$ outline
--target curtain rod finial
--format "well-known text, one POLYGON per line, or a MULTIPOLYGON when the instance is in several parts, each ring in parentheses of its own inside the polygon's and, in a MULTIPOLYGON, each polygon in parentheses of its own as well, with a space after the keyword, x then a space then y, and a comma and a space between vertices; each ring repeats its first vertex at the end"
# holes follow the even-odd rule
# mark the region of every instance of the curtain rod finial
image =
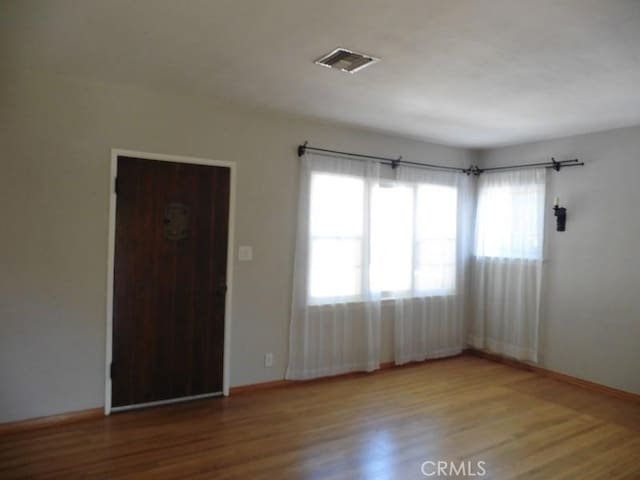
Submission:
POLYGON ((305 141, 304 144, 298 146, 297 152, 299 157, 303 156, 305 154, 308 141, 305 141))

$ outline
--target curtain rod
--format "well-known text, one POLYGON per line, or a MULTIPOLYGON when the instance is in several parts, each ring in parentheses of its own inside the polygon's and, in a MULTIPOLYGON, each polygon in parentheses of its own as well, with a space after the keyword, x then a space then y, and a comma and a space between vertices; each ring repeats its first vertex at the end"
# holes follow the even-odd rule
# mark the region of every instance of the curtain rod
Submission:
POLYGON ((546 162, 523 164, 507 166, 483 168, 478 170, 477 174, 475 171, 473 173, 477 175, 481 173, 486 172, 533 167, 539 167, 550 168, 558 171, 562 168, 566 167, 585 166, 584 162, 580 162, 579 159, 576 159, 557 161, 553 157, 550 162, 546 162))
POLYGON ((351 157, 360 160, 375 160, 382 164, 390 165, 394 169, 401 165, 409 165, 422 168, 446 170, 467 173, 473 173, 472 168, 468 169, 446 166, 421 163, 402 160, 402 155, 397 158, 392 158, 362 154, 340 151, 314 147, 308 146, 308 142, 305 141, 305 143, 298 146, 298 156, 301 157, 308 151, 322 152, 351 157))
POLYGON ((550 162, 544 162, 485 168, 481 168, 476 165, 472 165, 468 168, 463 168, 421 163, 403 160, 401 155, 397 159, 392 158, 354 153, 321 148, 308 146, 308 142, 306 140, 303 144, 299 145, 297 151, 300 158, 308 151, 313 151, 345 156, 360 160, 374 160, 386 165, 390 165, 394 169, 401 165, 409 165, 421 168, 435 169, 460 172, 469 175, 479 176, 481 173, 487 172, 536 167, 551 168, 558 172, 562 168, 566 167, 585 166, 584 162, 580 162, 579 159, 574 159, 557 161, 552 157, 550 162))

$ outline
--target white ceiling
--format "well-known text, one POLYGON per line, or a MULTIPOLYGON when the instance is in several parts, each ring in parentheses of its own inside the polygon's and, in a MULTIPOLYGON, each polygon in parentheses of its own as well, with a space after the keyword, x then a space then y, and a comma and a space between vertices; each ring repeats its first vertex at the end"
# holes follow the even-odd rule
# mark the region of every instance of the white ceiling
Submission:
POLYGON ((326 119, 442 143, 479 148, 640 124, 640 0, 154 0, 2 0, 0 7, 0 51, 3 68, 32 69, 169 90, 326 119), (382 58, 380 62, 353 76, 314 65, 313 60, 339 45, 382 58))

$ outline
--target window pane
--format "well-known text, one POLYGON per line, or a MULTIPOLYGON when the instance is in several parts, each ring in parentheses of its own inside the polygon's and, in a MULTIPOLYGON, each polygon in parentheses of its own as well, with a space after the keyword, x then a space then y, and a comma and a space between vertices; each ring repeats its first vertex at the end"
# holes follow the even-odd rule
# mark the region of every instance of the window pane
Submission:
POLYGON ((434 185, 419 185, 417 195, 417 219, 416 224, 417 234, 417 238, 421 239, 430 238, 456 238, 457 210, 457 190, 453 187, 434 185))
POLYGON ((361 292, 361 242, 360 238, 352 239, 335 239, 317 238, 311 240, 310 283, 310 294, 311 298, 354 297, 359 296, 361 292))
POLYGON ((362 289, 362 237, 364 217, 364 179, 343 175, 320 173, 313 173, 311 179, 310 206, 310 259, 309 294, 312 299, 327 299, 339 297, 360 297, 362 289))
POLYGON ((415 289, 420 292, 431 292, 440 294, 451 293, 455 290, 455 264, 456 244, 455 239, 430 239, 417 242, 416 268, 415 275, 415 289))
POLYGON ((477 220, 478 224, 478 234, 477 238, 476 251, 480 256, 511 257, 512 255, 510 244, 510 239, 513 235, 513 226, 511 220, 512 214, 511 207, 510 188, 506 187, 495 187, 484 189, 481 193, 482 197, 479 199, 477 220))
POLYGON ((457 190, 453 187, 437 185, 419 185, 417 193, 416 229, 415 288, 417 292, 430 292, 434 294, 449 294, 455 291, 456 246, 457 224, 457 190))
POLYGON ((371 202, 371 269, 370 276, 373 288, 378 291, 405 291, 411 289, 412 264, 413 210, 413 189, 407 186, 382 184, 373 187, 371 202))
POLYGON ((311 179, 310 212, 310 230, 312 236, 354 237, 362 235, 363 219, 364 185, 363 179, 332 174, 314 173, 311 179))

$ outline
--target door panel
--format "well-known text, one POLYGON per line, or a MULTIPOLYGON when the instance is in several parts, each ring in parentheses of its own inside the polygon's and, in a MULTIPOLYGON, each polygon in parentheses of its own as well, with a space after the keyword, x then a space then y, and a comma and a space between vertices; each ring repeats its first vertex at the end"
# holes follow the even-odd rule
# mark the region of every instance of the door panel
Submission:
POLYGON ((224 343, 224 322, 226 282, 230 172, 228 168, 118 157, 118 166, 114 277, 112 403, 114 407, 126 406, 222 391, 224 343))

